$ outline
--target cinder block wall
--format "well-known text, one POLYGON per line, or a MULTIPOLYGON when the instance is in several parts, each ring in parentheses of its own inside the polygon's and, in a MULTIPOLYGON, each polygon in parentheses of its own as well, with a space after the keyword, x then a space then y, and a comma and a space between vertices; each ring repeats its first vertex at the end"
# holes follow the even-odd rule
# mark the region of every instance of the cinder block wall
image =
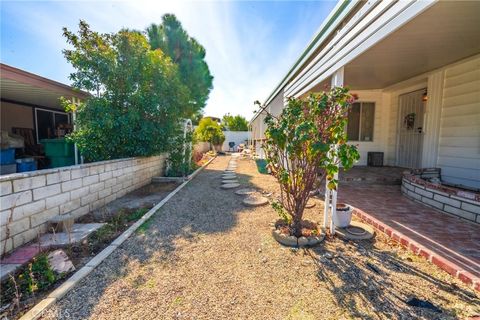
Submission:
POLYGON ((7 252, 32 240, 46 231, 48 220, 55 216, 70 213, 77 217, 84 215, 126 194, 151 182, 151 177, 163 175, 165 164, 166 155, 144 158, 131 158, 99 162, 81 165, 14 174, 0 177, 1 196, 0 201, 0 255, 4 250, 7 252))

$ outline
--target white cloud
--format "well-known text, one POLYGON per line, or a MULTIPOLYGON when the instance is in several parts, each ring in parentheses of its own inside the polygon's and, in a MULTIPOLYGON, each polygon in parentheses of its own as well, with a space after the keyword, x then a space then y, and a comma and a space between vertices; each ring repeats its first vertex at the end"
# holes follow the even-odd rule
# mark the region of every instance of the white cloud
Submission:
MULTIPOLYGON (((278 33, 284 31, 276 29, 273 12, 268 18, 254 13, 248 15, 248 20, 244 21, 237 11, 237 4, 231 2, 135 1, 107 2, 63 2, 44 3, 17 3, 8 8, 8 18, 17 20, 23 27, 23 31, 34 34, 41 41, 48 43, 56 58, 66 45, 60 30, 64 25, 75 31, 79 19, 84 19, 96 30, 103 32, 114 32, 123 27, 142 30, 152 23, 159 23, 164 13, 175 13, 189 33, 193 36, 206 48, 207 62, 214 77, 214 87, 205 110, 206 115, 221 116, 226 113, 240 114, 250 119, 254 111, 253 100, 263 101, 283 77, 298 56, 313 32, 306 25, 312 25, 312 18, 317 20, 319 26, 322 20, 315 17, 316 13, 303 10, 295 13, 299 15, 298 24, 292 25, 294 37, 289 39, 283 39, 280 52, 271 51, 278 46, 278 33)), ((66 77, 71 70, 64 59, 52 62, 60 67, 56 71, 52 70, 50 74, 41 74, 66 82, 66 77)))

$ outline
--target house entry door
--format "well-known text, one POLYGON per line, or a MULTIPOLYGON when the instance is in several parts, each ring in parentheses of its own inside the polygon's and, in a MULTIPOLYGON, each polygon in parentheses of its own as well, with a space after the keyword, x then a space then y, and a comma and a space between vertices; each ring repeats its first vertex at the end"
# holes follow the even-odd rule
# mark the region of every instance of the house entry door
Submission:
POLYGON ((426 89, 420 90, 405 94, 399 96, 399 109, 397 151, 397 165, 401 167, 410 168, 419 168, 421 165, 421 159, 423 140, 423 129, 425 106, 425 99, 426 89))

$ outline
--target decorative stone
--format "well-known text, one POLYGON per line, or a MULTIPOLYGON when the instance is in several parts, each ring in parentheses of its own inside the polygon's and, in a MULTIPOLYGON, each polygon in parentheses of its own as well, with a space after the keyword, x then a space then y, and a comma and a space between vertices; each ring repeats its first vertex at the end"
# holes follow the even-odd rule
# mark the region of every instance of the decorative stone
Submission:
POLYGON ((256 190, 252 188, 242 188, 244 189, 240 189, 236 191, 235 190, 235 194, 240 195, 247 195, 252 194, 256 192, 256 190))
POLYGON ((303 237, 298 238, 294 236, 288 236, 282 233, 275 228, 275 223, 272 226, 272 234, 275 240, 281 244, 286 246, 295 247, 315 246, 324 240, 325 234, 323 233, 320 235, 307 237, 303 237))
POLYGON ((66 273, 68 273, 75 270, 75 268, 73 264, 66 254, 63 250, 56 250, 48 254, 48 260, 52 270, 59 274, 66 273))
POLYGON ((238 183, 230 183, 226 184, 222 184, 221 188, 224 189, 231 189, 239 187, 241 185, 238 183))
POLYGON ((373 227, 363 223, 355 221, 352 221, 348 227, 344 228, 336 228, 336 234, 340 237, 349 240, 365 240, 373 238, 375 233, 373 227))
POLYGON ((299 237, 298 240, 298 246, 302 247, 308 245, 308 239, 306 237, 302 236, 303 237, 299 237))
POLYGON ((243 200, 243 204, 247 205, 248 206, 260 206, 264 205, 268 203, 268 199, 258 194, 250 194, 243 200))

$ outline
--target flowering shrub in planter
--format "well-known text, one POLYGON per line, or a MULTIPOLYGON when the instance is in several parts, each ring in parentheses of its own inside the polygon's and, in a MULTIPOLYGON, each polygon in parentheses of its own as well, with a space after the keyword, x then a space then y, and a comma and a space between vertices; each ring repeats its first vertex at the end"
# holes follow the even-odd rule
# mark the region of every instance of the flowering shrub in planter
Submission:
POLYGON ((311 95, 305 99, 289 98, 287 106, 277 118, 268 112, 265 121, 267 126, 265 142, 263 146, 270 171, 280 183, 281 196, 280 201, 273 203, 273 207, 288 227, 292 235, 300 237, 302 233, 302 221, 303 213, 311 192, 316 186, 317 181, 321 180, 326 176, 329 182, 328 188, 332 190, 336 188, 338 181, 334 179, 334 174, 338 172, 338 165, 342 165, 345 169, 349 169, 355 161, 359 159, 359 154, 355 146, 347 144, 346 128, 348 112, 354 99, 347 88, 335 87, 329 91, 311 95))

